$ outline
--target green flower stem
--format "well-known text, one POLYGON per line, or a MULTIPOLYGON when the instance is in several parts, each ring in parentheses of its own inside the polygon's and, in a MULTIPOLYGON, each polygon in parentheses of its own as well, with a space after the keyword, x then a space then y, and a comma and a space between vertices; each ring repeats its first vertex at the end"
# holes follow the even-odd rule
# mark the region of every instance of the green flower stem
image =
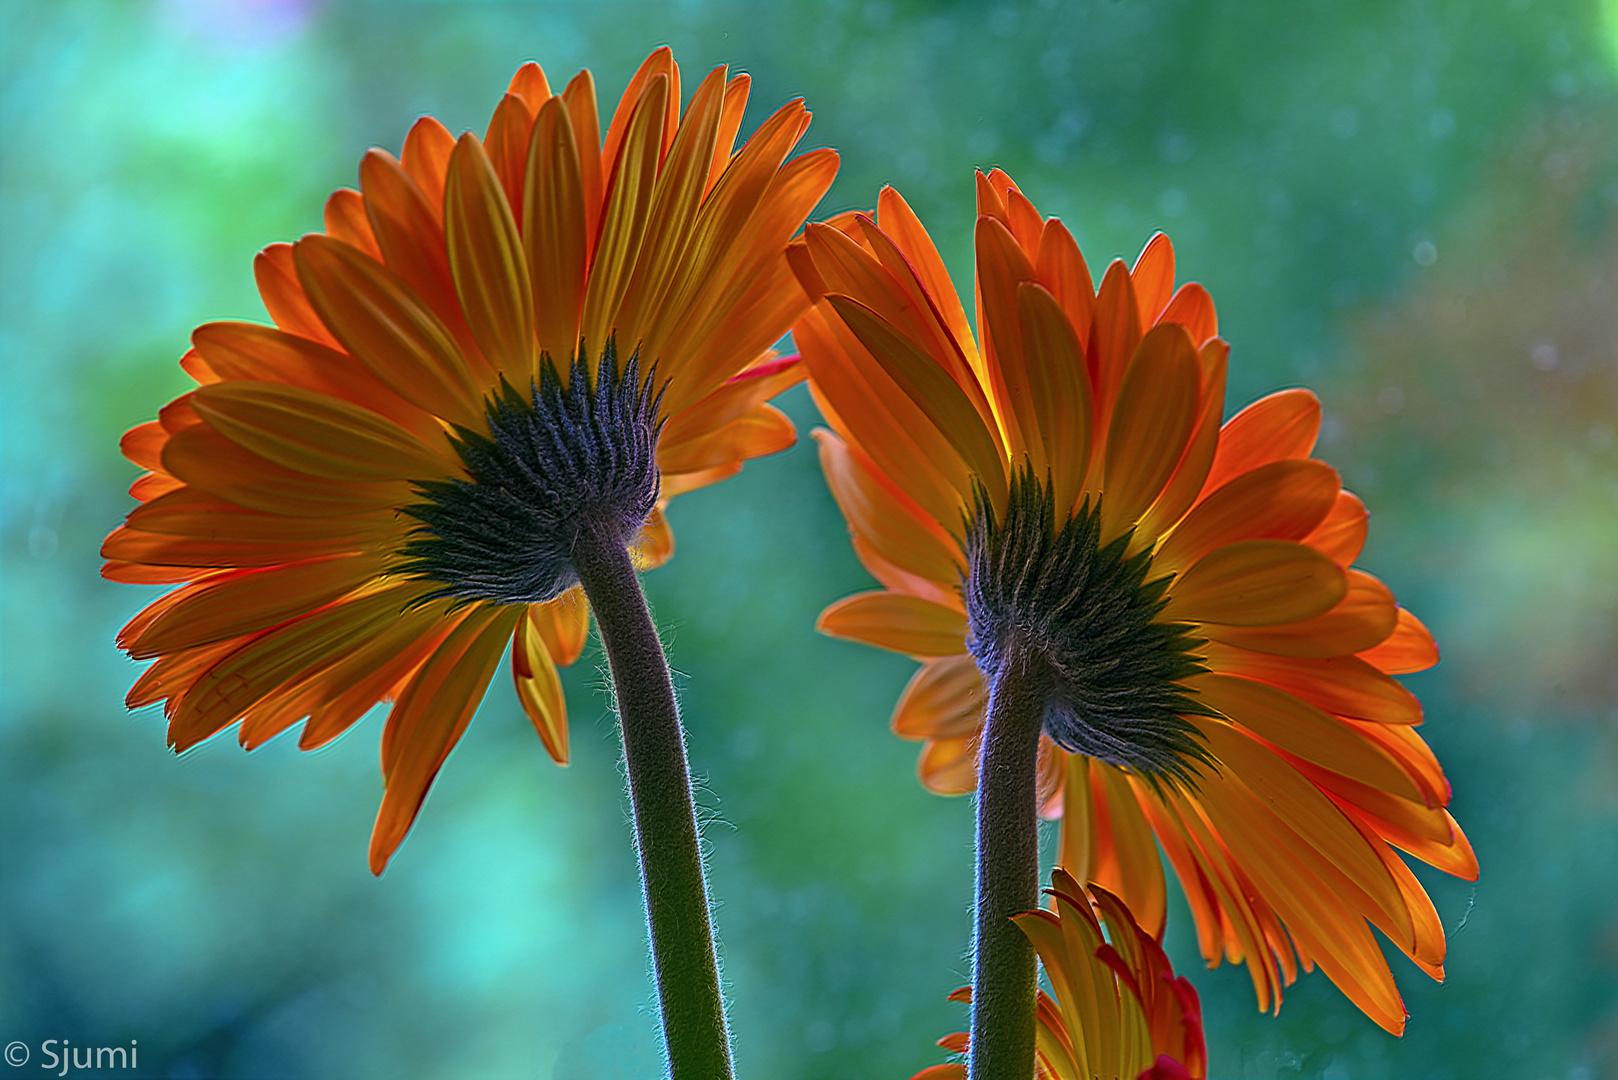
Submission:
POLYGON ((600 628, 613 680, 624 748, 667 1059, 672 1080, 729 1080, 733 1073, 684 739, 667 662, 629 554, 624 547, 585 528, 575 543, 572 560, 600 628))
POLYGON ((977 864, 973 979, 969 1063, 969 1080, 1028 1080, 1034 1073, 1037 973, 1033 944, 1010 918, 1038 907, 1037 756, 1049 683, 1045 660, 1031 649, 1008 647, 1001 669, 991 684, 982 744, 977 801, 977 864))

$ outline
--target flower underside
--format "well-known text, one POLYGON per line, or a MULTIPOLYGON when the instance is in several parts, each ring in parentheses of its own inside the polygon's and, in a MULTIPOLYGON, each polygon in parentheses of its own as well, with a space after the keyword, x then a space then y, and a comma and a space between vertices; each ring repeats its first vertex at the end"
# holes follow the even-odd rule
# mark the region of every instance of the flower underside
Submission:
POLYGON ((609 339, 592 381, 582 344, 573 361, 566 386, 548 355, 541 357, 540 376, 525 395, 506 382, 486 401, 489 435, 458 427, 452 441, 470 478, 419 484, 424 501, 403 510, 421 523, 405 546, 405 572, 443 586, 424 599, 443 597, 507 604, 545 602, 578 582, 572 561, 573 543, 583 529, 591 529, 606 540, 628 546, 657 502, 661 484, 656 455, 661 422, 652 371, 641 380, 637 353, 618 371, 615 345, 609 339))
POLYGON ((1188 624, 1153 621, 1165 604, 1171 576, 1146 580, 1152 565, 1150 549, 1128 556, 1130 532, 1102 546, 1099 503, 1087 500, 1058 527, 1051 487, 1022 470, 1012 476, 1007 511, 1001 520, 981 489, 966 528, 967 573, 962 585, 970 629, 968 645, 989 686, 1006 664, 1038 665, 1045 673, 1045 732, 1063 748, 1133 771, 1154 785, 1195 786, 1198 767, 1214 760, 1186 714, 1220 715, 1197 701, 1180 680, 1206 670, 1194 651, 1201 643, 1188 624))

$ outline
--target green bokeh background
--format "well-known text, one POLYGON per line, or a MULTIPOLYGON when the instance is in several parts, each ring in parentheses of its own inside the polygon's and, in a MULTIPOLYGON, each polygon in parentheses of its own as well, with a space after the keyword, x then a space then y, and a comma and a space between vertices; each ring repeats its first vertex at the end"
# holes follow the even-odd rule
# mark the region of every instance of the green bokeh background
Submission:
MULTIPOLYGON (((617 747, 596 647, 566 675, 575 762, 551 766, 501 679, 442 774, 413 833, 380 881, 365 870, 366 841, 380 793, 377 714, 326 750, 300 755, 286 736, 247 756, 225 735, 176 760, 154 712, 126 714, 120 700, 139 669, 111 647, 114 630, 157 592, 99 580, 96 547, 131 504, 116 438, 188 384, 174 363, 199 321, 263 317, 249 268, 256 249, 319 227, 321 204, 373 143, 395 150, 418 114, 480 131, 514 68, 532 58, 562 80, 588 64, 609 105, 651 47, 671 43, 691 85, 717 62, 753 73, 749 129, 787 98, 804 94, 817 115, 806 144, 837 146, 845 166, 821 212, 869 206, 888 181, 906 192, 964 287, 971 280, 972 168, 1003 165, 1045 213, 1063 216, 1096 268, 1169 230, 1185 277, 1208 285, 1233 348, 1229 408, 1286 385, 1312 385, 1326 404, 1321 451, 1373 508, 1365 566, 1389 582, 1446 646, 1441 667, 1412 679, 1484 870, 1476 887, 1421 870, 1451 936, 1448 983, 1435 985, 1395 953, 1392 962, 1413 1018, 1402 1041, 1377 1030, 1318 973, 1299 979, 1278 1018, 1257 1015, 1243 969, 1202 970, 1183 901, 1171 908, 1168 950, 1203 993, 1214 1077, 1618 1078, 1618 287, 1618 6, 1587 0, 1374 0, 1370 2, 710 3, 379 3, 308 0, 8 0, 0 5, 0 466, 4 591, 0 696, 0 1038, 34 1048, 15 1076, 40 1075, 40 1042, 138 1046, 142 1077, 650 1079, 659 1064, 617 747)), ((945 995, 966 980, 971 805, 924 794, 886 716, 913 663, 813 633, 821 606, 866 584, 807 443, 672 506, 679 553, 646 583, 678 668, 705 817, 742 1078, 900 1080, 942 1056, 931 1042, 964 1023, 945 995)), ((806 432, 816 416, 801 388, 783 403, 806 432)))

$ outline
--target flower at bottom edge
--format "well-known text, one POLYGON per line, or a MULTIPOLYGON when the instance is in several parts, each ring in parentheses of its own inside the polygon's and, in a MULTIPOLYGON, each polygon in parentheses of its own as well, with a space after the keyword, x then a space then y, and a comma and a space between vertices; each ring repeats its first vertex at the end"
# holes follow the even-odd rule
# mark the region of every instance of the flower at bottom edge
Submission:
POLYGON ((794 426, 766 401, 804 376, 800 365, 769 350, 807 304, 784 259, 784 246, 832 181, 837 155, 821 149, 787 160, 809 122, 801 101, 787 103, 736 149, 750 78, 714 69, 681 115, 679 70, 666 47, 653 53, 628 85, 602 141, 589 71, 555 94, 537 64, 519 69, 483 137, 453 134, 429 117, 412 127, 400 158, 372 149, 361 162, 359 190, 338 190, 326 204, 326 231, 265 249, 254 265, 261 295, 275 325, 216 322, 197 328, 181 366, 200 384, 123 438, 124 454, 147 471, 130 490, 142 503, 103 545, 106 578, 178 586, 134 617, 118 637, 133 658, 153 661, 128 694, 130 708, 163 702, 171 745, 180 752, 240 721, 240 742, 251 749, 307 718, 299 743, 307 750, 335 738, 381 701, 394 703, 380 742, 385 791, 371 840, 370 865, 379 874, 411 826, 437 772, 469 723, 509 641, 517 695, 554 760, 568 761, 565 704, 556 668, 576 660, 588 635, 589 609, 564 564, 533 574, 523 560, 557 551, 558 535, 539 534, 611 518, 643 569, 667 560, 674 545, 662 509, 671 497, 732 476, 746 460, 791 446, 794 426))
MULTIPOLYGON (((1052 875, 1052 908, 1027 912, 1014 919, 1033 943, 1052 993, 1039 990, 1036 1017, 1036 1080, 1204 1080, 1207 1060, 1198 993, 1186 978, 1175 976, 1158 939, 1142 929, 1120 899, 1095 885, 1087 888, 1059 867, 1052 875)), ((953 1063, 926 1068, 911 1080, 965 1080, 965 1065, 953 1063)), ((939 1046, 964 1055, 969 1049, 969 1038, 963 1031, 939 1040, 939 1046)), ((969 986, 952 993, 951 1000, 970 1002, 969 986)))
POLYGON ((827 481, 849 524, 855 551, 883 589, 839 600, 820 616, 823 632, 910 655, 923 663, 894 709, 895 733, 923 741, 921 780, 941 794, 973 790, 987 684, 1010 633, 1033 639, 1053 672, 1039 770, 1043 813, 1063 818, 1061 865, 1121 897, 1154 933, 1167 912, 1160 844, 1186 891, 1206 960, 1247 962, 1260 1008, 1278 1007, 1283 987, 1317 964, 1372 1020, 1398 1034, 1407 1014, 1370 926, 1375 926, 1430 976, 1441 979, 1445 937, 1430 899, 1394 848, 1458 876, 1476 878, 1477 862, 1447 809, 1451 791, 1437 760, 1415 731, 1422 707, 1393 676, 1429 668, 1439 659, 1430 634, 1379 581, 1353 566, 1366 538, 1366 510, 1330 466, 1312 457, 1321 408, 1307 390, 1274 393, 1222 424, 1227 352, 1208 293, 1194 283, 1175 288, 1173 248, 1159 233, 1132 267, 1115 260, 1097 287, 1063 224, 1043 218, 1003 172, 978 176, 976 339, 934 245, 901 196, 885 188, 875 215, 853 214, 808 228, 788 254, 816 305, 793 329, 829 430, 816 431, 827 481))

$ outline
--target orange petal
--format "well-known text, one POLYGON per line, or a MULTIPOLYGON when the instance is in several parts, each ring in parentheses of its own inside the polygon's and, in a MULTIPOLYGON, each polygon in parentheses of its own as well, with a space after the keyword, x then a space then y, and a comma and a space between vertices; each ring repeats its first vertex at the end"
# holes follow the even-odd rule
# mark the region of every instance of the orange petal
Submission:
POLYGON ((1242 539, 1304 540, 1327 517, 1340 493, 1340 481, 1334 468, 1313 459, 1290 459, 1272 463, 1241 475, 1198 503, 1159 549, 1153 564, 1169 571, 1177 571, 1222 545, 1242 539))
POLYGON ((1344 571, 1348 592, 1335 607, 1319 616, 1287 625, 1210 625, 1204 629, 1212 638, 1247 649, 1282 656, 1321 658, 1364 652, 1388 637, 1397 622, 1397 607, 1391 594, 1381 582, 1357 570, 1344 571))
POLYGON ((884 559, 905 570, 950 587, 959 585, 961 557, 954 540, 888 480, 874 476, 868 467, 862 464, 843 440, 823 428, 813 432, 820 449, 820 461, 829 487, 851 530, 871 544, 884 559))
MULTIPOLYGON (((646 85, 633 109, 626 131, 621 133, 617 115, 608 136, 607 158, 613 158, 615 136, 622 141, 608 183, 602 229, 588 281, 582 320, 582 334, 590 349, 599 351, 610 333, 616 328, 621 304, 648 225, 654 192, 670 78, 658 73, 646 85)), ((623 359, 639 344, 639 340, 621 342, 623 359)), ((630 98, 627 90, 618 115, 630 98)))
POLYGON ((581 71, 569 83, 563 93, 579 157, 586 236, 586 251, 593 255, 598 232, 604 193, 604 184, 598 111, 592 74, 586 69, 581 71))
MULTIPOLYGON (((1158 232, 1152 236, 1138 257, 1131 274, 1138 307, 1141 327, 1152 327, 1170 301, 1174 283, 1175 263, 1172 245, 1166 233, 1158 232)), ((1194 344, 1200 344, 1201 340, 1194 340, 1194 344)))
POLYGON ((1056 507, 1065 509, 1074 506, 1084 488, 1090 464, 1093 405, 1082 349, 1073 327, 1058 300, 1041 285, 1026 282, 1018 287, 1018 313, 1023 346, 1026 356, 1035 435, 1042 451, 1035 459, 1036 471, 1041 461, 1049 467, 1056 507))
POLYGON ((429 196, 399 162, 383 150, 373 149, 361 160, 360 175, 370 221, 383 255, 383 263, 445 326, 454 340, 469 349, 475 349, 457 299, 443 228, 443 175, 438 180, 438 198, 430 203, 429 196))
POLYGON ((443 124, 431 117, 422 117, 413 125, 404 142, 400 158, 401 166, 416 183, 423 194, 426 205, 435 218, 441 218, 449 159, 455 147, 455 138, 443 124))
POLYGON ((376 575, 381 568, 381 557, 356 553, 272 567, 236 571, 181 590, 183 596, 132 640, 121 642, 134 659, 148 659, 157 655, 211 644, 273 627, 301 613, 312 611, 356 588, 376 575))
POLYGON ((726 67, 720 66, 711 71, 699 86, 659 170, 645 234, 618 313, 618 331, 643 346, 651 357, 662 356, 661 343, 682 313, 666 303, 671 289, 683 283, 688 247, 713 158, 725 89, 726 67))
POLYGON ((324 215, 325 232, 330 235, 351 245, 380 260, 381 252, 377 244, 366 215, 364 199, 360 192, 350 189, 339 189, 328 198, 324 215))
POLYGON ((918 776, 924 787, 935 794, 948 795, 966 794, 976 789, 978 776, 977 753, 977 741, 975 737, 930 740, 923 748, 918 758, 918 776))
POLYGON ((1203 647, 1209 668, 1266 682, 1296 695, 1328 712, 1345 717, 1392 724, 1418 724, 1423 720, 1420 702, 1399 683, 1359 658, 1344 655, 1321 659, 1282 657, 1250 651, 1212 640, 1203 647))
POLYGON ((529 605, 525 616, 516 626, 512 641, 512 669, 519 700, 548 752, 557 764, 566 765, 569 760, 568 732, 565 698, 555 664, 535 619, 538 605, 529 605))
POLYGON ((1363 548, 1367 534, 1367 513, 1363 503, 1351 493, 1342 490, 1338 495, 1331 511, 1311 533, 1303 538, 1304 542, 1317 549, 1345 568, 1357 558, 1363 548))
MULTIPOLYGON (((1154 835, 1125 776, 1116 768, 1091 760, 1089 768, 1095 847, 1089 863, 1089 879, 1121 897, 1128 905, 1139 925, 1153 936, 1161 935, 1166 919, 1166 883, 1154 835)), ((1081 759, 1071 759, 1075 768, 1081 759)))
POLYGON ((315 307, 345 347, 375 375, 417 406, 469 428, 482 421, 482 390, 473 380, 466 361, 442 323, 414 297, 388 269, 349 246, 316 234, 300 240, 295 251, 299 275, 315 307))
POLYGON ((292 244, 278 243, 265 248, 254 260, 255 281, 266 308, 276 326, 289 333, 335 347, 337 342, 312 308, 296 275, 292 244))
POLYGON ((272 463, 242 447, 206 425, 191 426, 171 437, 163 448, 164 466, 171 475, 208 493, 248 509, 300 517, 343 518, 400 507, 418 500, 404 478, 388 483, 353 483, 319 480, 272 463))
POLYGON ((194 406, 213 428, 240 446, 282 466, 323 479, 352 482, 421 481, 446 477, 451 466, 408 432, 383 417, 329 395, 275 383, 235 380, 200 388, 193 396, 194 406))
POLYGON ((1158 317, 1158 322, 1175 323, 1184 326, 1194 342, 1199 348, 1217 334, 1217 320, 1214 305, 1205 287, 1193 282, 1184 285, 1177 290, 1167 306, 1158 317))
POLYGON ((1222 429, 1219 447, 1204 489, 1211 493, 1239 474, 1274 461, 1309 456, 1318 436, 1320 420, 1320 402, 1309 390, 1293 389, 1274 393, 1253 403, 1233 417, 1222 429))
POLYGON ((552 600, 530 606, 527 617, 539 635, 548 653, 559 666, 569 666, 577 660, 583 649, 588 635, 590 612, 582 587, 575 586, 552 600))
MULTIPOLYGON (((975 231, 977 312, 983 363, 1001 427, 1004 431, 1007 452, 1014 464, 1021 464, 1021 455, 1040 451, 1029 380, 1028 359, 1023 346, 1017 300, 1017 285, 1034 279, 1033 263, 1003 221, 991 216, 979 216, 975 231)), ((1042 476, 1048 471, 1046 461, 1033 461, 1036 474, 1042 476)))
POLYGON ((1097 296, 1086 355, 1098 412, 1097 440, 1104 440, 1115 400, 1127 369, 1141 341, 1142 330, 1139 319, 1139 310, 1129 273, 1122 260, 1115 260, 1107 269, 1097 296))
POLYGON ((373 873, 380 874, 412 825, 434 777, 475 713, 523 608, 487 606, 470 612, 404 688, 390 715, 383 737, 383 771, 386 788, 371 840, 370 865, 373 873))
POLYGON ((442 426, 434 415, 402 399, 349 355, 305 338, 261 325, 239 322, 212 322, 198 327, 192 334, 193 345, 220 378, 282 383, 328 394, 385 416, 425 441, 449 451, 442 426))
POLYGON ((1294 541, 1243 540, 1217 549, 1197 562, 1175 582, 1160 617, 1162 621, 1190 620, 1203 623, 1242 627, 1268 627, 1283 623, 1294 623, 1324 614, 1344 598, 1346 589, 1343 572, 1318 552, 1294 541))
POLYGON ((1211 672, 1186 680, 1202 702, 1267 742, 1319 766, 1413 802, 1422 802, 1425 796, 1395 760, 1374 743, 1361 737, 1355 728, 1271 684, 1211 672))
POLYGON ((1200 360, 1183 329, 1176 326, 1155 327, 1144 337, 1119 390, 1107 437, 1102 480, 1103 544, 1131 529, 1159 496, 1182 459, 1193 432, 1202 406, 1200 360))
POLYGON ((938 315, 964 356, 973 357, 976 352, 971 330, 957 292, 930 236, 899 192, 890 186, 884 186, 878 197, 877 220, 883 232, 892 239, 912 268, 938 315))
POLYGON ((1067 315, 1079 342, 1084 345, 1090 341, 1096 298, 1092 278, 1076 243, 1067 229, 1059 220, 1051 219, 1044 224, 1035 265, 1037 279, 1057 300, 1067 315))
MULTIPOLYGON (((524 221, 523 241, 531 273, 532 303, 539 353, 548 355, 559 368, 565 366, 578 347, 586 274, 590 226, 581 157, 567 105, 562 99, 552 99, 539 110, 531 141, 523 205, 524 221)), ((588 346, 599 350, 599 341, 588 346)))
POLYGON ((673 473, 698 472, 730 462, 772 454, 788 448, 796 441, 796 430, 790 419, 778 409, 766 404, 757 406, 726 424, 697 438, 673 445, 660 441, 658 448, 658 462, 660 469, 673 473))
POLYGON ((891 478, 945 529, 959 530, 963 507, 970 504, 971 476, 959 454, 840 319, 818 307, 805 314, 792 331, 811 374, 811 394, 831 425, 853 445, 857 444, 872 458, 882 474, 891 478))
POLYGON ((1395 627, 1381 643, 1358 653, 1360 658, 1378 669, 1391 675, 1413 673, 1429 669, 1439 662, 1439 651, 1430 633, 1416 617, 1405 609, 1397 608, 1395 627))
MULTIPOLYGON (((460 304, 472 334, 484 356, 514 386, 524 389, 534 373, 534 313, 526 259, 507 195, 484 148, 473 134, 462 134, 450 162, 445 199, 445 230, 451 270, 460 304)), ((522 198, 519 168, 517 198, 522 198)), ((526 158, 526 128, 522 156, 526 158)))
MULTIPOLYGON (((973 478, 984 487, 993 506, 1005 506, 1007 491, 1004 460, 994 435, 985 426, 977 410, 951 377, 930 357, 853 298, 830 293, 828 302, 915 406, 923 412, 934 427, 956 447, 973 478)), ((971 487, 960 491, 963 501, 972 499, 971 487)))
MULTIPOLYGON (((508 92, 497 106, 483 140, 502 200, 512 207, 521 206, 528 146, 534 119, 534 111, 538 103, 532 105, 522 96, 508 92)), ((477 137, 468 132, 462 134, 462 139, 477 137)), ((446 213, 448 196, 446 189, 446 213)))
POLYGON ((895 734, 908 739, 958 739, 973 737, 982 728, 986 697, 981 674, 974 660, 967 654, 928 661, 922 665, 904 689, 892 715, 891 725, 895 734))
POLYGON ((852 595, 825 608, 817 623, 817 629, 831 636, 854 640, 917 657, 943 657, 963 654, 967 627, 964 613, 946 606, 916 597, 880 591, 852 595))

